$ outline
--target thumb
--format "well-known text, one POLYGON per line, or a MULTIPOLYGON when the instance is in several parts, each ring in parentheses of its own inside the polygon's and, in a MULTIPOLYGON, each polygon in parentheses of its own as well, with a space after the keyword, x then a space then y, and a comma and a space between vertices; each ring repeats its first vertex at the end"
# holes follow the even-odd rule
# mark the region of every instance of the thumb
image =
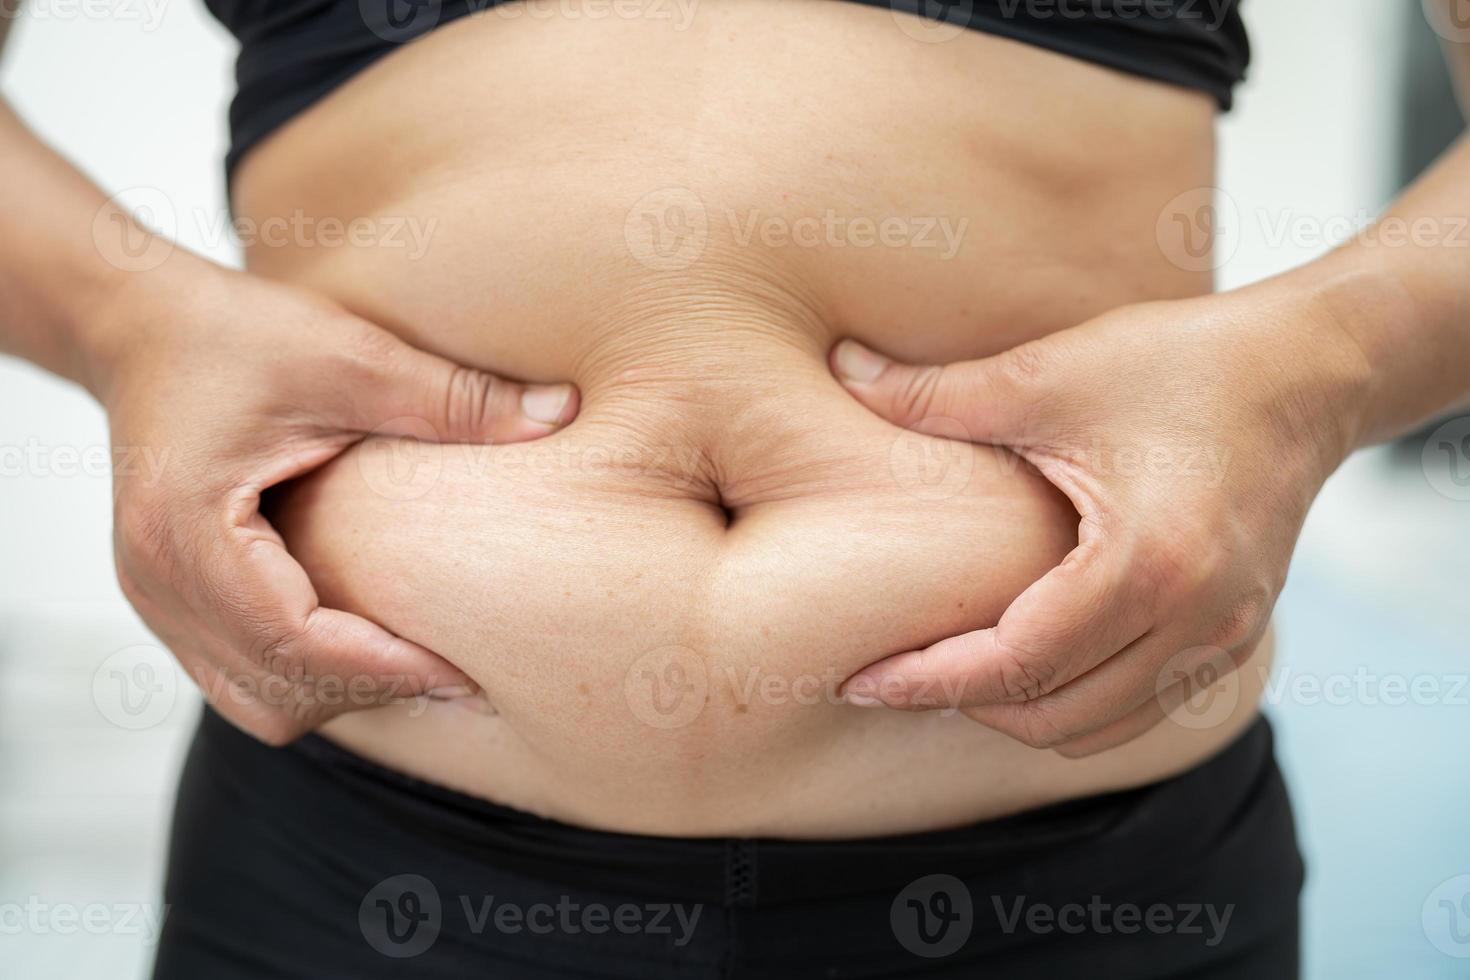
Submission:
POLYGON ((1034 411, 1036 398, 1031 384, 1007 361, 1014 356, 1012 351, 983 359, 940 365, 909 365, 893 361, 849 338, 838 342, 831 355, 832 371, 848 392, 876 414, 900 426, 954 439, 954 422, 958 422, 970 442, 1006 443, 1018 432, 1028 414, 1034 411))
POLYGON ((363 430, 425 439, 435 435, 438 441, 461 443, 513 442, 537 438, 554 432, 575 417, 579 408, 579 394, 571 384, 521 384, 402 345, 375 368, 373 384, 358 388, 360 425, 363 430))

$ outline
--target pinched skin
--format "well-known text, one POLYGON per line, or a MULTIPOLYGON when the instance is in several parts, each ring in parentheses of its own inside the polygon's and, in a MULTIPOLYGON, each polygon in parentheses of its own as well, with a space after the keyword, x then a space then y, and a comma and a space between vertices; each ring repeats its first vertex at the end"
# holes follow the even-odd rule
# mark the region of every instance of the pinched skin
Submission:
POLYGON ((1155 225, 1168 200, 1212 181, 1212 108, 1206 98, 972 32, 931 44, 906 16, 852 4, 738 0, 696 8, 691 20, 493 12, 456 22, 383 59, 252 152, 236 178, 236 210, 249 220, 351 218, 370 233, 335 248, 295 239, 250 248, 251 270, 313 287, 422 347, 511 377, 578 384, 582 413, 562 433, 524 445, 442 446, 370 439, 280 497, 276 518, 328 603, 363 613, 450 659, 482 683, 494 714, 418 702, 342 716, 325 733, 355 751, 435 782, 584 826, 648 833, 852 836, 937 828, 1163 777, 1212 754, 1253 718, 1266 648, 1209 705, 1106 754, 1078 761, 1023 746, 950 711, 909 714, 843 704, 834 692, 844 678, 880 657, 994 623, 1011 599, 1063 557, 1076 540, 1076 514, 1062 495, 1004 450, 901 431, 861 407, 830 377, 827 352, 844 335, 906 360, 934 362, 992 354, 1126 302, 1207 292, 1209 275, 1169 262, 1155 225))

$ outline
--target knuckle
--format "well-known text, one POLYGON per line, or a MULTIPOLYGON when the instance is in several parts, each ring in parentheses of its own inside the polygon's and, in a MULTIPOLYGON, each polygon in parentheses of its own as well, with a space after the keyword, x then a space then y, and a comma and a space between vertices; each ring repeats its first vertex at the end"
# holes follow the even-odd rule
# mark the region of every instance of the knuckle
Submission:
POLYGON ((895 395, 895 405, 901 418, 911 423, 925 419, 934 413, 944 371, 943 367, 930 365, 918 368, 908 373, 895 395))
POLYGON ((281 713, 271 713, 247 728, 248 732, 265 744, 272 747, 283 747, 296 739, 307 730, 299 720, 292 715, 281 713))
POLYGON ((359 368, 370 378, 380 381, 394 374, 400 365, 404 344, 396 337, 385 330, 370 328, 361 324, 350 349, 359 368))
POLYGON ((999 665, 998 678, 1003 698, 1010 702, 1033 702, 1050 692, 1054 687, 1056 676, 1056 666, 1047 660, 1016 653, 1012 653, 1004 658, 999 665))
POLYGON ((307 631, 305 626, 281 629, 265 634, 263 639, 258 642, 252 656, 252 661, 269 674, 296 684, 301 682, 308 676, 306 651, 304 642, 307 631))
POLYGON ((1012 388, 1030 388, 1045 377, 1051 360, 1044 345, 1033 343, 1026 343, 1009 350, 997 360, 995 365, 1000 379, 1012 388))
POLYGON ((1211 637, 1212 644, 1227 649, 1235 649, 1248 644, 1254 639, 1269 616, 1272 604, 1272 591, 1263 583, 1251 587, 1225 608, 1223 613, 1216 622, 1211 637))
POLYGON ((292 688, 290 697, 284 702, 283 711, 299 731, 309 730, 317 725, 321 719, 323 708, 318 699, 315 683, 307 682, 292 688))
POLYGON ((148 564, 167 554, 171 550, 172 537, 171 524, 167 509, 159 503, 148 499, 133 498, 120 503, 115 522, 115 532, 119 551, 132 561, 148 564))
POLYGON ((149 588, 157 586, 179 593, 189 578, 183 567, 191 560, 183 546, 182 533, 171 510, 159 500, 136 499, 119 503, 114 521, 114 566, 116 577, 125 597, 136 607, 147 601, 149 588))
POLYGON ((1141 557, 1144 578, 1150 585, 1155 594, 1168 599, 1176 599, 1191 596, 1207 585, 1225 564, 1226 560, 1219 546, 1210 537, 1185 531, 1167 538, 1155 538, 1148 544, 1141 557))
POLYGON ((1075 736, 1060 724, 1056 711, 1051 706, 1029 702, 1016 706, 1007 734, 1030 747, 1038 749, 1048 749, 1071 741, 1075 736))
POLYGON ((477 431, 490 420, 504 381, 489 373, 457 365, 451 370, 446 388, 443 415, 451 431, 461 433, 477 431))

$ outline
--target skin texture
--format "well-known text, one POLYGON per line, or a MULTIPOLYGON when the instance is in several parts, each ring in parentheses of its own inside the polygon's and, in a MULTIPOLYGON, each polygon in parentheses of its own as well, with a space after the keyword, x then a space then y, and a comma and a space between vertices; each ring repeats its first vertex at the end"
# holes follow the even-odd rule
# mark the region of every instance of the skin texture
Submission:
POLYGON ((1082 516, 1078 548, 1010 605, 998 624, 885 660, 852 677, 844 690, 892 707, 923 708, 909 686, 937 676, 963 680, 966 715, 1031 745, 1082 755, 1123 743, 1162 721, 1169 699, 1160 696, 1160 679, 1175 671, 1186 685, 1202 662, 1228 673, 1254 649, 1266 627, 1309 505, 1352 438, 1327 401, 1311 405, 1279 365, 1310 358, 1345 391, 1364 384, 1361 358, 1339 356, 1341 333, 1326 321, 1281 334, 1270 320, 1238 321, 1241 309, 1267 309, 1269 298, 1237 305, 1212 299, 1130 306, 993 358, 927 368, 893 364, 848 340, 836 350, 833 365, 853 395, 884 417, 922 431, 941 423, 972 441, 1011 446, 1068 494, 1082 516), (1184 397, 1156 401, 1135 396, 1173 387, 1184 397), (1077 370, 1101 362, 1112 364, 1110 371, 1077 370))
MULTIPOLYGON (((323 595, 404 633, 436 638, 507 707, 500 715, 412 703, 343 716, 329 734, 404 770, 587 823, 675 832, 857 833, 934 826, 1158 777, 1200 758, 1249 718, 1256 691, 1243 681, 1228 718, 1159 725, 1122 747, 1073 763, 1030 742, 1082 754, 1133 732, 1141 686, 1167 637, 1217 637, 1231 666, 1260 629, 1305 505, 1343 451, 1408 427, 1470 394, 1470 282, 1464 253, 1431 240, 1378 249, 1356 243, 1264 287, 1207 300, 1208 279, 1166 259, 1155 229, 1175 195, 1210 185, 1209 108, 1203 99, 992 39, 918 40, 913 23, 836 4, 728 4, 662 38, 649 23, 564 18, 448 28, 384 62, 295 122, 245 162, 236 203, 243 215, 445 217, 434 261, 407 267, 382 248, 252 247, 250 276, 228 275, 149 236, 0 110, 0 205, 15 233, 0 237, 0 347, 86 385, 110 411, 118 439, 183 461, 166 487, 142 487, 117 474, 119 568, 130 595, 230 718, 261 737, 282 742, 335 714, 466 676, 451 664, 348 613, 330 613, 253 509, 260 492, 376 432, 475 440, 524 438, 564 426, 577 402, 535 425, 488 368, 533 382, 578 381, 598 415, 562 435, 658 433, 688 461, 673 469, 519 482, 449 448, 433 486, 408 502, 378 436, 276 502, 323 595), (713 712, 674 731, 588 711, 596 673, 643 647, 648 612, 693 625, 708 664, 750 663, 750 623, 715 604, 771 611, 781 597, 800 615, 759 651, 858 667, 954 635, 1010 624, 945 649, 928 682, 978 681, 980 726, 946 712, 859 711, 850 701, 729 728, 713 712), (714 236, 692 273, 628 260, 650 210, 638 202, 671 186, 695 190, 706 206, 771 217, 967 215, 984 223, 943 265, 905 249, 750 246, 714 236), (573 526, 622 509, 633 571, 663 577, 620 604, 630 621, 562 626, 562 658, 537 663, 490 650, 505 632, 534 635, 535 620, 494 592, 466 594, 464 583, 506 584, 505 566, 530 555, 544 572, 573 526), (976 464, 953 516, 984 556, 934 532, 904 481, 865 486, 833 453, 871 462, 880 442, 824 372, 825 351, 845 334, 908 364, 982 361, 940 373, 889 367, 848 388, 879 415, 920 427, 939 405, 953 421, 919 453, 976 464), (1182 419, 1245 462, 1210 487, 1093 471, 1077 453, 1178 446, 1182 419), (954 563, 957 581, 935 582, 922 567, 854 589, 872 575, 843 510, 887 517, 866 543, 954 563), (1053 478, 1082 515, 1080 553, 1006 607, 1077 540, 1064 501, 1002 453, 962 448, 980 437, 1010 445, 1053 478), (838 590, 803 597, 785 570, 790 545, 847 574, 838 590), (328 706, 314 696, 324 675, 366 676, 368 697, 328 706), (363 562, 350 543, 418 532, 425 547, 363 562), (211 671, 285 683, 280 699, 233 693, 207 681, 211 671), (797 641, 827 617, 827 633, 861 638, 812 658, 797 641), (741 409, 791 402, 800 412, 753 429, 741 409), (1176 331, 1197 335, 1217 359, 1195 362, 1168 342, 1176 331), (822 513, 793 513, 776 490, 812 457, 794 502, 822 513), (97 223, 162 259, 141 268, 97 223), (1052 333, 1056 339, 999 362, 982 360, 1052 333), (795 440, 806 452, 798 464, 769 450, 795 440), (471 531, 481 526, 503 546, 488 554, 471 531), (1021 413, 995 391, 1034 398, 1021 413)), ((1388 211, 1391 218, 1435 224, 1470 212, 1470 149, 1462 142, 1388 211)), ((910 707, 917 689, 900 661, 896 697, 910 707)), ((516 587, 534 598, 556 582, 524 577, 516 587)))
POLYGON ((1192 714, 1125 749, 1080 763, 1024 744, 950 710, 921 714, 863 709, 837 696, 842 680, 888 654, 994 624, 1007 604, 1076 545, 1078 514, 1040 475, 996 448, 906 432, 853 398, 830 374, 827 353, 844 333, 918 361, 989 355, 1130 301, 1188 296, 1209 288, 1208 276, 1173 265, 1156 242, 1155 216, 1168 198, 1210 181, 1212 108, 1207 99, 975 33, 935 46, 907 37, 888 12, 854 5, 734 3, 709 6, 683 31, 654 20, 506 19, 491 15, 453 23, 379 63, 251 153, 236 176, 237 212, 253 225, 300 210, 310 219, 356 215, 385 230, 395 218, 427 230, 427 248, 253 246, 250 271, 313 289, 446 359, 518 377, 575 382, 582 409, 560 434, 522 446, 441 449, 372 439, 275 497, 270 513, 328 604, 365 614, 448 658, 484 689, 483 711, 397 708, 338 718, 323 731, 354 750, 436 782, 579 824, 651 833, 851 836, 943 826, 1157 778, 1208 756, 1253 717, 1259 670, 1201 725, 1192 714), (860 244, 853 223, 929 218, 933 243, 860 244), (505 101, 422 99, 421 92, 516 91, 505 101), (934 96, 963 90, 992 93, 967 103, 934 96), (791 92, 829 93, 793 110, 791 92), (1121 141, 1105 113, 1131 119, 1121 141), (830 50, 863 52, 834 67, 830 50))
POLYGON ((150 234, 28 133, 9 109, 0 103, 0 205, 16 233, 0 237, 0 347, 83 384, 107 410, 114 451, 158 459, 158 471, 122 466, 114 472, 114 543, 119 582, 130 601, 224 715, 262 740, 282 744, 342 713, 427 693, 450 698, 474 693, 473 681, 436 654, 383 629, 369 619, 321 606, 316 591, 256 508, 262 490, 313 469, 372 432, 394 432, 407 423, 418 437, 478 442, 534 438, 555 430, 577 410, 576 392, 564 387, 534 391, 419 351, 319 294, 220 269, 150 234))
MULTIPOLYGON (((1161 678, 1191 677, 1192 645, 1206 644, 1211 673, 1229 674, 1266 627, 1307 510, 1328 475, 1357 447, 1392 436, 1442 410, 1470 405, 1470 313, 1462 233, 1469 211, 1470 142, 1462 138, 1364 233, 1316 263, 1231 294, 1192 301, 1127 307, 992 358, 932 367, 897 365, 851 342, 834 353, 833 365, 855 397, 893 421, 926 431, 938 416, 962 438, 1009 447, 1033 463, 1070 498, 1082 516, 1078 549, 1013 603, 997 625, 884 659, 853 677, 844 690, 870 703, 923 710, 917 690, 940 679, 965 691, 966 715, 1024 741, 1079 757, 1120 744, 1156 726, 1173 696, 1160 694, 1161 678), (1230 460, 1226 477, 1210 488, 1170 461, 1194 453, 1230 460), (1117 464, 1152 451, 1166 462, 1144 477, 1117 464)), ((1464 103, 1470 71, 1470 46, 1447 2, 1426 4, 1424 11, 1441 36, 1464 103)))
POLYGON ((413 350, 381 329, 310 293, 241 276, 229 276, 217 291, 198 296, 189 312, 214 326, 206 335, 147 317, 137 322, 116 364, 141 355, 145 362, 113 370, 118 382, 105 395, 114 446, 162 446, 171 457, 155 482, 120 474, 115 484, 118 577, 125 594, 224 714, 269 741, 284 742, 349 707, 374 706, 427 693, 446 698, 474 694, 474 682, 431 650, 380 628, 368 618, 321 605, 316 590, 258 508, 263 490, 322 465, 371 433, 476 443, 534 438, 554 430, 577 406, 566 386, 536 421, 524 412, 525 388, 413 350), (251 358, 262 347, 290 360, 294 370, 286 373, 251 358), (323 389, 322 378, 337 379, 340 390, 323 389))

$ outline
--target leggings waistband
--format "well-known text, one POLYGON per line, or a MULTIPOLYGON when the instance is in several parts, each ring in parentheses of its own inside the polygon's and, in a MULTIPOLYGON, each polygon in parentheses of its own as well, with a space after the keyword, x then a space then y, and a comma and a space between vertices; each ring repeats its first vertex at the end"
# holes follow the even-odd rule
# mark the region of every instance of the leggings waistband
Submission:
POLYGON ((1290 811, 1264 720, 1194 770, 1161 782, 949 830, 852 840, 677 838, 611 833, 570 826, 411 779, 313 736, 283 750, 263 746, 207 712, 186 762, 175 815, 165 893, 169 908, 154 980, 387 980, 409 974, 431 980, 491 975, 499 980, 799 980, 813 976, 891 980, 901 977, 1020 980, 1089 975, 1144 980, 1296 980, 1297 898, 1303 876, 1290 811))
POLYGON ((199 738, 226 760, 223 770, 280 800, 311 800, 312 824, 326 824, 336 836, 351 832, 377 837, 395 827, 411 833, 420 844, 552 882, 574 874, 578 886, 706 903, 752 906, 890 890, 925 874, 998 875, 1023 867, 1040 880, 1053 868, 1069 877, 1117 875, 1110 845, 1145 839, 1154 861, 1188 862, 1215 849, 1276 775, 1270 727, 1263 717, 1213 757, 1179 776, 1135 789, 1083 798, 948 830, 845 840, 759 838, 665 837, 609 832, 573 826, 437 786, 385 768, 316 735, 307 736, 286 749, 270 749, 245 735, 207 709, 199 738))

